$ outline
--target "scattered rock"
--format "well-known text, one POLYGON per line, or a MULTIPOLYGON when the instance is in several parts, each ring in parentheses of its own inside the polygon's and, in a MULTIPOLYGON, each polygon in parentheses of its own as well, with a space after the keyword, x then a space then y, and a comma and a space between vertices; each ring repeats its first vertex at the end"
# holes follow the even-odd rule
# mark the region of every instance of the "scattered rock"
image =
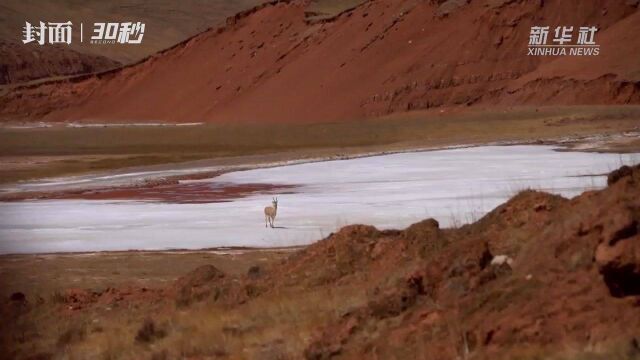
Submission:
POLYGON ((442 249, 449 244, 446 238, 442 236, 439 224, 435 219, 430 218, 411 225, 402 232, 403 238, 409 241, 409 247, 419 256, 423 257, 429 254, 442 249))
POLYGON ((506 255, 497 255, 492 258, 490 265, 495 266, 499 266, 506 265, 510 267, 512 266, 513 260, 513 259, 506 255))
POLYGON ((426 241, 435 234, 437 234, 439 230, 439 225, 438 221, 432 218, 430 218, 413 224, 404 230, 404 238, 411 240, 422 240, 426 241))

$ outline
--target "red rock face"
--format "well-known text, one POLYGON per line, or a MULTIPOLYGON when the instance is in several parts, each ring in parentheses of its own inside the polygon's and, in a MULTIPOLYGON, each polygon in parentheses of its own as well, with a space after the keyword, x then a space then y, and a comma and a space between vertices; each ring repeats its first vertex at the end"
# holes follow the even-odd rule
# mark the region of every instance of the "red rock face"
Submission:
POLYGON ((330 21, 311 23, 305 17, 305 4, 297 2, 275 2, 231 18, 225 28, 206 32, 136 65, 107 74, 13 91, 0 97, 0 111, 4 118, 40 118, 53 121, 87 119, 105 121, 154 120, 179 121, 327 121, 359 118, 433 107, 541 104, 624 104, 640 102, 638 60, 632 54, 640 53, 640 14, 630 2, 576 1, 515 2, 511 1, 448 2, 422 2, 395 0, 367 2, 330 21), (600 56, 526 56, 531 25, 582 26, 586 24, 600 27, 595 40, 601 45, 600 56))

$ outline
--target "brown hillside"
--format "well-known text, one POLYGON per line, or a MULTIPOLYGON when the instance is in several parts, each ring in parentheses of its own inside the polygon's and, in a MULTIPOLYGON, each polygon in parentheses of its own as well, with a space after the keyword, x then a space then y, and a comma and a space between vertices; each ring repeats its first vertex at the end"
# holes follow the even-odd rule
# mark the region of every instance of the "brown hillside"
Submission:
POLYGON ((116 68, 122 65, 118 62, 98 55, 84 54, 73 50, 65 46, 27 47, 23 43, 6 42, 0 41, 0 85, 21 83, 54 76, 66 76, 99 72, 116 68))
POLYGON ((4 70, 8 75, 1 84, 14 84, 37 79, 104 71, 114 68, 118 64, 130 64, 171 46, 210 28, 221 25, 226 17, 260 3, 262 0, 213 0, 209 1, 187 0, 178 2, 174 1, 158 0, 152 2, 136 0, 110 1, 88 0, 84 1, 68 0, 42 0, 38 1, 8 0, 0 4, 0 81, 4 70), (79 24, 84 23, 85 36, 90 34, 93 22, 145 22, 146 29, 142 45, 98 45, 80 41, 79 24), (26 20, 34 24, 41 22, 71 21, 74 25, 74 38, 70 45, 60 46, 29 44, 22 44, 22 30, 26 20), (78 57, 86 68, 78 68, 78 57), (113 63, 103 64, 106 59, 113 63))
POLYGON ((199 35, 184 43, 137 65, 103 75, 12 91, 0 96, 1 117, 12 119, 131 121, 146 120, 187 121, 326 121, 367 117, 409 110, 451 106, 546 104, 626 104, 639 102, 640 61, 635 54, 640 46, 637 5, 633 2, 596 0, 582 1, 435 1, 396 0, 366 2, 332 20, 314 20, 307 11, 307 2, 278 1, 227 19, 227 27, 199 35), (571 26, 594 25, 600 27, 595 40, 601 45, 601 55, 592 57, 527 57, 529 31, 532 25, 571 26), (51 94, 48 101, 42 99, 42 94, 51 94))
MULTIPOLYGON (((74 37, 72 43, 67 47, 80 53, 106 57, 125 64, 137 61, 171 46, 211 27, 219 26, 227 17, 260 3, 262 0, 213 0, 207 1, 185 0, 178 3, 170 0, 157 0, 152 2, 137 0, 104 1, 96 0, 41 0, 37 1, 21 0, 6 0, 0 6, 0 40, 22 43, 22 30, 26 20, 32 23, 54 21, 71 21, 74 25, 74 37), (114 45, 99 46, 80 41, 78 29, 80 23, 84 23, 85 37, 91 33, 93 22, 138 22, 145 22, 146 28, 143 44, 132 46, 114 45)), ((23 47, 30 50, 50 47, 31 44, 23 47)))

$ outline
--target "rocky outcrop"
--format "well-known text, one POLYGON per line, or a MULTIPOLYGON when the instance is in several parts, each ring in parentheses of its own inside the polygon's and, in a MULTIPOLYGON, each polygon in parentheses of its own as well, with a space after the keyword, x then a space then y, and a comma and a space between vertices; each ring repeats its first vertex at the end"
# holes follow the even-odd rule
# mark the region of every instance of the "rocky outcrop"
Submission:
POLYGON ((634 337, 640 321, 637 311, 640 276, 640 166, 623 168, 612 173, 609 187, 601 191, 586 193, 570 201, 539 192, 523 192, 475 223, 442 235, 450 240, 431 257, 395 284, 374 289, 367 304, 346 314, 317 333, 304 354, 308 359, 382 357, 423 353, 435 354, 444 359, 472 356, 476 358, 516 358, 523 355, 522 348, 536 349, 540 353, 556 353, 569 343, 581 348, 597 345, 606 355, 624 349, 630 354, 637 354, 634 337), (630 301, 617 301, 625 297, 630 301))

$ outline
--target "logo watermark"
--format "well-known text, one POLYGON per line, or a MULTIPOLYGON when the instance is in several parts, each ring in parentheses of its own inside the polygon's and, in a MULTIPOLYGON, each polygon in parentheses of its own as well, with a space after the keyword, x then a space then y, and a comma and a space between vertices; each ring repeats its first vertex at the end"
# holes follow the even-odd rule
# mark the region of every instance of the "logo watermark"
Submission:
POLYGON ((595 42, 595 38, 598 28, 594 26, 582 26, 577 29, 577 36, 574 43, 574 26, 559 26, 555 27, 551 42, 548 42, 550 26, 533 26, 530 30, 528 49, 527 56, 595 56, 599 55, 600 49, 600 45, 595 42))
POLYGON ((38 26, 34 26, 27 21, 23 31, 23 44, 36 42, 40 45, 44 45, 45 43, 54 44, 58 44, 63 43, 70 44, 72 39, 71 33, 72 31, 71 26, 73 24, 69 21, 65 23, 45 23, 41 21, 38 26))
MULTIPOLYGON (((99 22, 93 24, 93 34, 89 40, 90 44, 141 44, 145 30, 145 24, 141 22, 99 22)), ((39 24, 33 25, 26 21, 23 30, 23 44, 32 43, 37 43, 38 45, 53 44, 65 44, 70 45, 73 39, 72 35, 73 31, 73 23, 69 21, 62 23, 44 22, 40 21, 39 24)), ((79 38, 81 43, 84 42, 84 24, 80 22, 80 33, 79 38)))
POLYGON ((111 23, 94 23, 94 34, 91 38, 91 44, 113 44, 117 43, 124 44, 141 44, 145 29, 145 24, 140 22, 132 23, 131 22, 117 23, 109 22, 111 23))

